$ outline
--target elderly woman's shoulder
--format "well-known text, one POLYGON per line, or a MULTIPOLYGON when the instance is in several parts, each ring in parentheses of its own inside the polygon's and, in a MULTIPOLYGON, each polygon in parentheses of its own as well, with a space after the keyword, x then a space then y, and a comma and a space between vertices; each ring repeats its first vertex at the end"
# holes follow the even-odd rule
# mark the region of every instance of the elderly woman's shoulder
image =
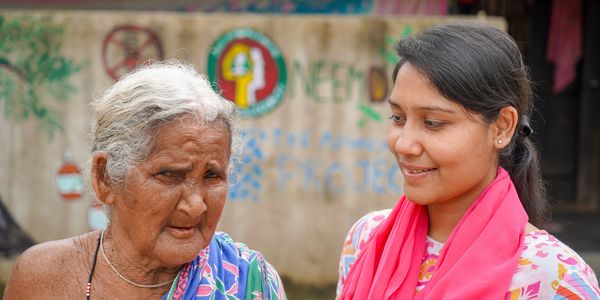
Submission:
POLYGON ((91 244, 94 243, 97 233, 89 233, 75 237, 61 240, 50 241, 38 244, 25 251, 17 260, 14 265, 7 283, 5 294, 6 299, 20 299, 46 297, 52 297, 53 294, 60 293, 53 296, 63 297, 66 290, 72 290, 67 286, 78 284, 79 281, 86 279, 76 280, 72 279, 79 277, 80 273, 85 273, 86 267, 89 263, 87 258, 90 254, 91 244))
POLYGON ((235 265, 238 270, 244 270, 248 277, 247 282, 254 282, 260 278, 266 285, 262 287, 263 291, 255 286, 246 286, 247 290, 255 289, 254 293, 262 293, 266 291, 267 295, 264 299, 287 299, 285 293, 281 279, 275 268, 265 259, 261 253, 248 247, 245 243, 235 242, 227 233, 221 232, 215 232, 214 239, 215 244, 219 246, 222 263, 223 261, 230 265, 235 265))
POLYGON ((276 281, 280 280, 275 268, 269 263, 259 251, 249 248, 246 244, 239 242, 235 242, 227 233, 221 232, 215 232, 214 239, 220 250, 220 259, 223 261, 240 267, 245 266, 256 265, 261 269, 260 272, 269 277, 278 279, 276 281))
POLYGON ((258 251, 251 249, 245 244, 240 242, 236 242, 232 239, 230 235, 224 232, 217 231, 214 235, 214 239, 216 243, 220 245, 220 248, 226 256, 228 252, 232 252, 231 254, 235 255, 239 257, 248 258, 252 258, 256 257, 261 260, 263 259, 262 255, 258 251))

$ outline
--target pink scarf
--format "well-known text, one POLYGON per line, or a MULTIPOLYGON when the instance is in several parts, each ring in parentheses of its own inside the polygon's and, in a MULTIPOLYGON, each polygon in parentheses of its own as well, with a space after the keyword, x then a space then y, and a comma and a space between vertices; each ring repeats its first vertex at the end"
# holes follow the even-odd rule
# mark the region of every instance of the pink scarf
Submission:
POLYGON ((507 292, 521 255, 526 224, 528 219, 509 175, 504 169, 500 168, 496 179, 480 194, 455 227, 442 249, 430 281, 420 293, 416 295, 416 285, 425 249, 428 221, 426 207, 415 204, 403 196, 386 219, 380 224, 350 270, 340 298, 344 300, 359 299, 502 299, 507 292))

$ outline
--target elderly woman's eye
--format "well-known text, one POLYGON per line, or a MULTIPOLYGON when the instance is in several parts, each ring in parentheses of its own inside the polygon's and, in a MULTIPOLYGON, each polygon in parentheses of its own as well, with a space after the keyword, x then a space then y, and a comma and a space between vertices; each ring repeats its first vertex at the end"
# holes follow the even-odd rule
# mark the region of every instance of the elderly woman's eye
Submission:
POLYGON ((216 178, 220 177, 220 174, 218 172, 212 171, 208 171, 205 173, 205 177, 208 178, 216 178))
POLYGON ((174 173, 171 171, 159 171, 156 175, 160 176, 164 176, 169 177, 173 176, 174 173))
POLYGON ((182 172, 173 170, 161 170, 155 174, 155 176, 169 178, 179 178, 183 176, 182 172))

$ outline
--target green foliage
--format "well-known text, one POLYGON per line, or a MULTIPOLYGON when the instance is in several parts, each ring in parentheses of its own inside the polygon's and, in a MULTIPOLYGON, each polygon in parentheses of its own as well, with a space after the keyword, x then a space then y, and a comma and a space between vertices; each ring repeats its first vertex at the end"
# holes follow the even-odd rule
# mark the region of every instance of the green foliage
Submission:
POLYGON ((30 115, 38 119, 40 123, 51 139, 55 131, 62 130, 60 115, 50 107, 50 101, 66 102, 75 89, 69 82, 70 77, 82 67, 61 54, 64 31, 62 27, 51 23, 49 18, 34 18, 30 16, 17 16, 13 17, 0 15, 0 97, 5 117, 17 120, 27 120, 30 115))

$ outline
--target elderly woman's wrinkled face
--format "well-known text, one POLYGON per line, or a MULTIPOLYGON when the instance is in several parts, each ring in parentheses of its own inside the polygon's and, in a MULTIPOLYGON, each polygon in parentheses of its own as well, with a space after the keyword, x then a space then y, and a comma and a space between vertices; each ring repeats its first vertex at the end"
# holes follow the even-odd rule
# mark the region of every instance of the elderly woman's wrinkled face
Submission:
POLYGON ((187 116, 164 124, 157 132, 151 152, 145 161, 132 169, 120 191, 115 193, 115 200, 111 209, 113 230, 124 232, 128 237, 137 251, 161 262, 166 266, 176 266, 193 260, 201 249, 209 245, 221 215, 227 194, 227 171, 230 154, 230 134, 224 126, 205 127, 199 124, 187 116))

